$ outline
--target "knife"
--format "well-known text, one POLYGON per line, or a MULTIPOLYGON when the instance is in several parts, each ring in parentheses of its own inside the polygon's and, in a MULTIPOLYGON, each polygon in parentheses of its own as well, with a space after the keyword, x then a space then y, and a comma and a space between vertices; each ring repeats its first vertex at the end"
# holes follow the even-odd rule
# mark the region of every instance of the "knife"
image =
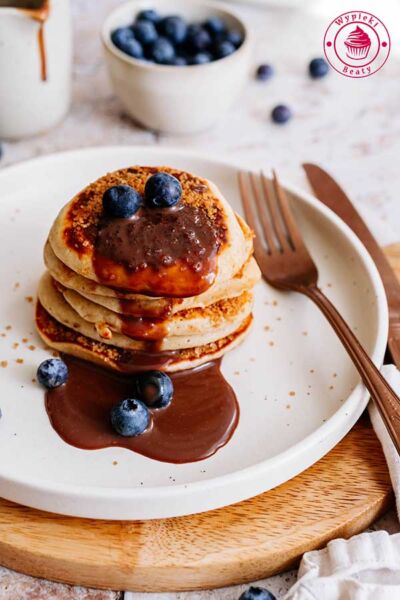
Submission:
POLYGON ((357 211, 345 193, 329 174, 317 165, 307 163, 302 165, 317 198, 334 212, 354 231, 366 248, 374 261, 382 279, 387 298, 389 310, 389 323, 388 350, 395 365, 400 368, 400 284, 397 278, 380 247, 357 211))

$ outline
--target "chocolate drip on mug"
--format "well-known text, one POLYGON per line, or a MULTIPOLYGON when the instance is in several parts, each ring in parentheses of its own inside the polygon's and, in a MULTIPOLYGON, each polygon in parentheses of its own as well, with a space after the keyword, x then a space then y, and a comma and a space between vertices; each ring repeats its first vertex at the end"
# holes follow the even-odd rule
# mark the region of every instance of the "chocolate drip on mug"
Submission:
POLYGON ((9 7, 18 9, 28 17, 38 22, 39 23, 38 38, 38 44, 41 67, 41 77, 42 81, 47 81, 47 60, 44 33, 44 23, 48 18, 50 10, 49 0, 0 0, 0 7, 9 7))

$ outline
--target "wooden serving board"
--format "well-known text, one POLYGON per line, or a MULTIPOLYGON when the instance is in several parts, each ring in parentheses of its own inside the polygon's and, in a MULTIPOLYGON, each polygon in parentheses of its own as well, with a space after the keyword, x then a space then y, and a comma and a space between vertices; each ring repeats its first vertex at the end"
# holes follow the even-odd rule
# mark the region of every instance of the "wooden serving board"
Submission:
MULTIPOLYGON (((293 566, 305 551, 323 546, 335 537, 348 537, 364 529, 388 508, 392 500, 391 484, 382 450, 367 418, 363 417, 352 430, 329 454, 299 476, 273 490, 254 498, 229 507, 192 516, 153 521, 115 522, 64 517, 27 508, 0 499, 0 564, 31 575, 84 586, 139 591, 172 591, 219 587, 263 578, 293 566)), ((385 250, 400 277, 400 244, 385 250)))

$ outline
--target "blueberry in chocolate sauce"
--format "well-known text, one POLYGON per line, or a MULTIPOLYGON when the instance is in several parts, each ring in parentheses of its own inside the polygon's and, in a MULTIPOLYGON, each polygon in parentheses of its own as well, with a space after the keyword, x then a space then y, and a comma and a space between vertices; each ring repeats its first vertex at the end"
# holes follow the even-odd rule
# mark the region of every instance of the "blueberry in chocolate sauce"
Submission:
POLYGON ((155 25, 151 21, 145 20, 139 20, 133 25, 133 30, 135 38, 144 46, 148 45, 152 43, 157 39, 158 35, 155 25))
POLYGON ((166 37, 174 44, 182 44, 186 37, 188 28, 186 23, 182 17, 174 15, 163 18, 159 23, 158 28, 160 34, 166 37))
POLYGON ((150 423, 150 415, 148 410, 144 403, 136 399, 124 399, 116 404, 112 409, 110 417, 112 426, 116 432, 125 437, 135 437, 143 433, 148 427, 150 423))
POLYGON ((165 37, 158 37, 150 47, 149 54, 149 58, 155 62, 159 64, 170 64, 175 56, 175 48, 171 41, 165 37))
POLYGON ((265 588, 258 587, 252 586, 246 590, 240 595, 239 600, 276 600, 275 596, 265 588))
POLYGON ((119 28, 112 32, 111 37, 114 44, 118 49, 132 57, 139 59, 143 58, 143 49, 141 44, 135 37, 134 33, 130 27, 122 27, 124 28, 119 28))
POLYGON ((180 199, 182 192, 182 188, 178 179, 168 173, 160 172, 151 176, 147 181, 145 187, 145 201, 147 206, 153 208, 171 207, 177 204, 180 199))
POLYGON ((316 58, 311 60, 309 64, 309 73, 311 77, 315 79, 317 78, 321 78, 327 75, 329 71, 329 67, 328 64, 324 58, 316 58))
POLYGON ((58 387, 66 382, 68 378, 68 369, 66 364, 60 359, 56 358, 52 358, 44 361, 40 364, 37 370, 37 378, 40 384, 49 389, 52 389, 58 387))
POLYGON ((113 218, 128 218, 137 212, 142 202, 142 197, 135 189, 128 185, 118 185, 108 188, 103 195, 103 208, 106 215, 113 218))
POLYGON ((139 396, 149 409, 157 409, 167 407, 171 402, 173 395, 173 384, 171 378, 165 373, 161 371, 149 371, 137 376, 136 382, 136 388, 139 396))

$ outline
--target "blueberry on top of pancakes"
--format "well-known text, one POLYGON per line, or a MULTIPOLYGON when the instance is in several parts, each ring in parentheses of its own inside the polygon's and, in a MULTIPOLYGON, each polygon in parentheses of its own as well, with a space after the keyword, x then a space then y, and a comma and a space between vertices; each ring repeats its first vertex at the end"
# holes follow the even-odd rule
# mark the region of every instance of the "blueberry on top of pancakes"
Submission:
POLYGON ((146 205, 151 208, 159 208, 175 206, 179 201, 182 194, 182 188, 178 179, 170 174, 163 172, 158 172, 148 178, 145 187, 145 197, 146 205))
POLYGON ((114 218, 128 218, 134 215, 139 208, 142 202, 142 197, 135 189, 128 185, 117 185, 109 188, 104 192, 102 200, 104 213, 109 217, 114 218))

